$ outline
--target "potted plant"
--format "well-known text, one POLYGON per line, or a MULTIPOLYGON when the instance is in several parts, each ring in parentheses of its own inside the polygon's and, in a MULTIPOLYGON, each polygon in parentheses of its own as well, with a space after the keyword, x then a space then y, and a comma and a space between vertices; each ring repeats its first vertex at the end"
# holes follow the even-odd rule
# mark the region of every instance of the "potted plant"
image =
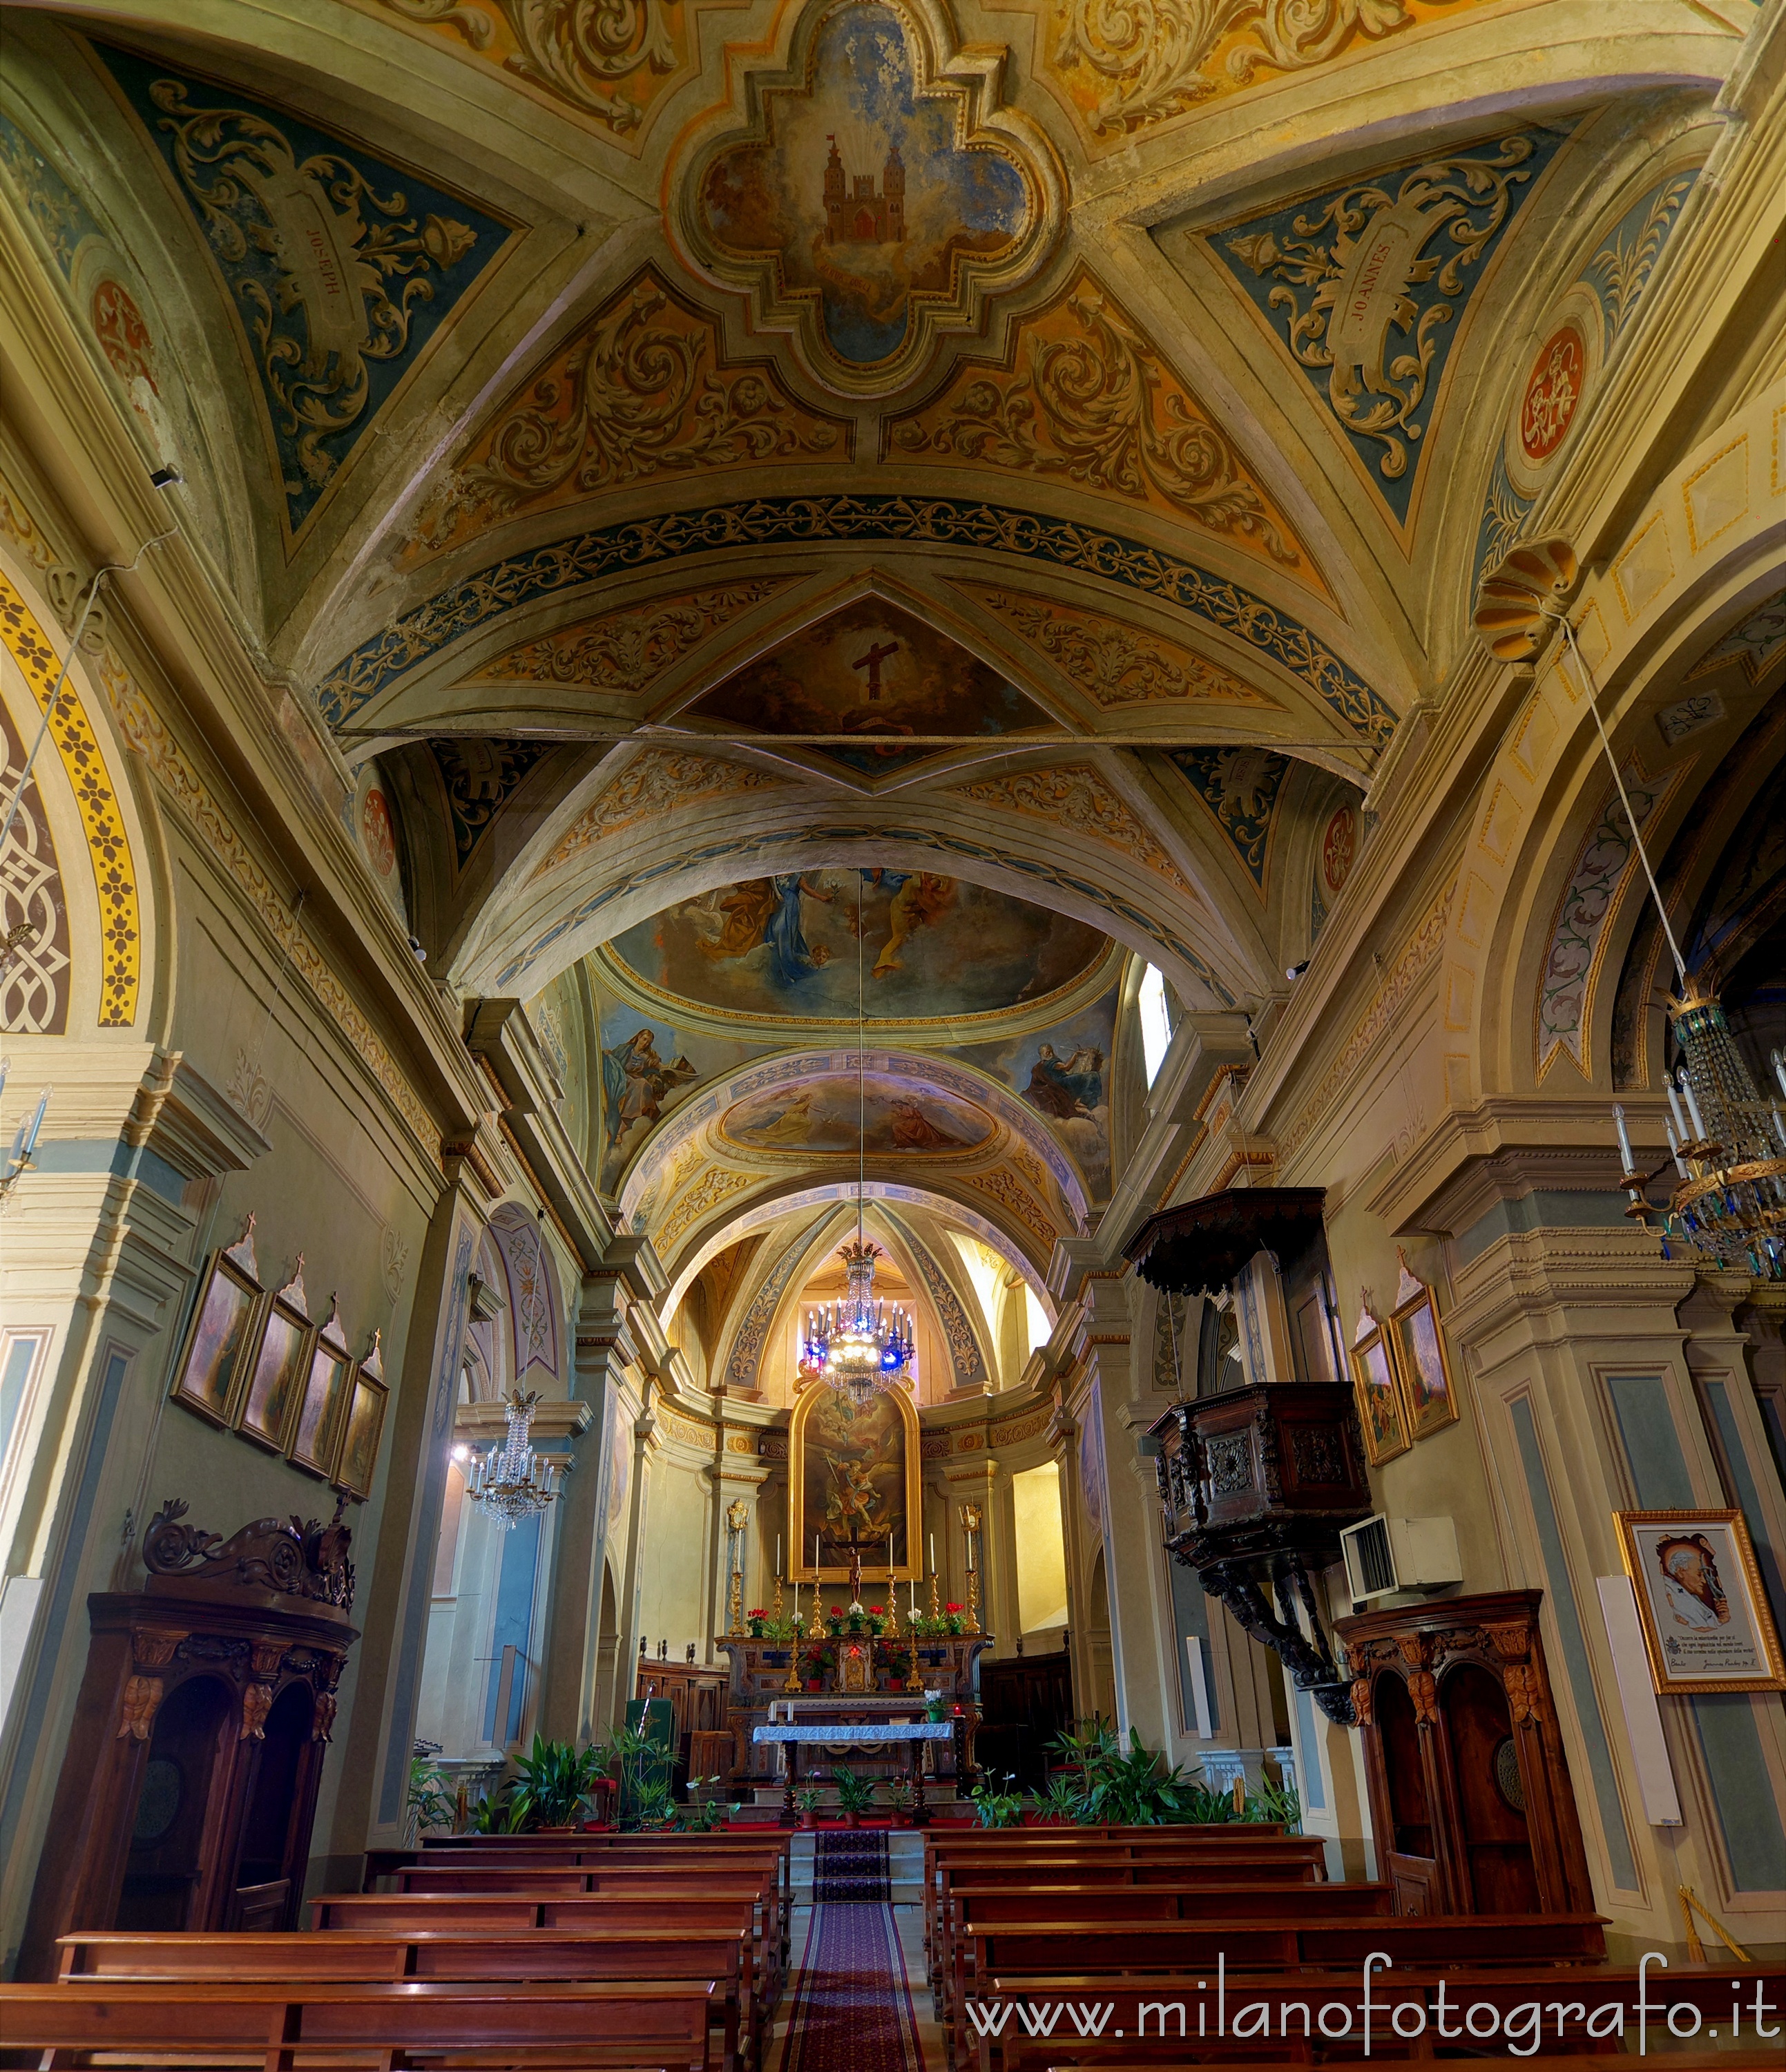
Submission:
POLYGON ((949 1716, 950 1701, 940 1691, 926 1691, 926 1719, 929 1724, 942 1724, 949 1716))
POLYGON ((748 1637, 758 1639, 766 1638, 770 1615, 765 1608, 754 1608, 745 1614, 748 1637))
POLYGON ((816 1815, 823 1799, 822 1789, 815 1785, 809 1785, 799 1788, 794 1794, 794 1802, 800 1817, 800 1825, 803 1829, 813 1829, 816 1824, 816 1815))
POLYGON ((909 1827, 914 1823, 918 1804, 918 1790, 915 1783, 908 1774, 889 1782, 888 1787, 888 1795, 893 1815, 893 1826, 901 1828, 909 1827))
POLYGON ((987 1828, 1011 1828, 1023 1824, 1024 1796, 1010 1788, 1014 1780, 1010 1774, 1004 1774, 1004 1789, 1000 1789, 996 1780, 998 1774, 987 1772, 968 1794, 977 1825, 987 1828))
POLYGON ((860 1815, 872 1811, 878 1786, 877 1780, 864 1778, 846 1767, 833 1773, 840 1806, 846 1827, 854 1829, 860 1825, 860 1815))
POLYGON ((423 1832, 450 1832, 454 1825, 457 1811, 455 1802, 445 1790, 446 1778, 432 1762, 429 1753, 412 1756, 407 1799, 405 1846, 414 1847, 423 1832))
POLYGON ((587 1811, 593 1782, 606 1768, 606 1752, 593 1745, 580 1750, 573 1743, 547 1740, 536 1732, 529 1753, 517 1759, 516 1793, 529 1801, 528 1828, 560 1830, 575 1827, 587 1811))
POLYGON ((960 1636, 965 1633, 964 1606, 955 1602, 947 1602, 944 1606, 943 1623, 944 1629, 950 1636, 960 1636))

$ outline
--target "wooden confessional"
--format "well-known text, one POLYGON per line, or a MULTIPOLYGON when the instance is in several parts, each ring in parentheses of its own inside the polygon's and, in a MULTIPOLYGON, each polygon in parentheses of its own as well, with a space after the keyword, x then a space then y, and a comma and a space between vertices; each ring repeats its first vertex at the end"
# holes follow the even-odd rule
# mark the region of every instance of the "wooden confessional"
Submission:
POLYGON ((320 1780, 335 1712, 337 1688, 356 1630, 347 1622, 354 1587, 342 1498, 331 1523, 258 1519, 227 1540, 179 1523, 187 1506, 170 1501, 151 1523, 144 1543, 145 1589, 88 1597, 92 1640, 38 1873, 18 1971, 22 1979, 54 1977, 58 1937, 76 1930, 269 1930, 295 1925, 320 1780))
POLYGON ((1460 1597, 1368 1614, 1335 1622, 1351 1675, 1381 1864, 1400 1914, 1591 1913, 1594 1904, 1575 1804, 1547 1679, 1538 1620, 1539 1590, 1460 1597))

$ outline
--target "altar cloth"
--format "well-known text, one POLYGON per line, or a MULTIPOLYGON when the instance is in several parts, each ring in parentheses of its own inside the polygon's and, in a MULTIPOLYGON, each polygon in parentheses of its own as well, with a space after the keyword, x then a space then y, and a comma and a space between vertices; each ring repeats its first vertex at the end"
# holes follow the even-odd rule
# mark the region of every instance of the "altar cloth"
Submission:
POLYGON ((784 1743, 818 1743, 832 1746, 857 1743, 870 1745, 880 1742, 950 1739, 955 1731, 951 1721, 899 1721, 879 1724, 871 1723, 794 1725, 779 1724, 755 1727, 752 1737, 754 1742, 784 1743))

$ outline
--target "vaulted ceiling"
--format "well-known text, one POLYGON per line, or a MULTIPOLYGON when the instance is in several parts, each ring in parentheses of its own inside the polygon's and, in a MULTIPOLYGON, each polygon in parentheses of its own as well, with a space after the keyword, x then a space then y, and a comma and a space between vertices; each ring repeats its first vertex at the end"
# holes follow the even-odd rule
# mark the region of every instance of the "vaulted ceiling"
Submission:
MULTIPOLYGON (((1475 585, 1583 437, 1719 129, 1711 104, 1756 13, 1748 0, 118 0, 105 12, 9 10, 0 164, 148 462, 180 467, 185 514, 267 671, 312 698, 357 787, 347 808, 367 861, 437 970, 470 992, 537 997, 583 1079, 602 1184, 630 1211, 704 1147, 753 1174, 748 1204, 834 1185, 826 1126, 750 1108, 749 1067, 839 1051, 849 903, 872 886, 873 1037, 888 1132, 881 1181, 978 1215, 1028 1265, 1108 1195, 1110 1145, 1024 1096, 1049 1030, 1096 1050, 1131 954, 1159 966, 1190 1010, 1258 1012, 1283 990, 1370 830, 1364 796, 1397 730, 1458 665, 1475 585), (663 1087, 617 1129, 597 1092, 604 1059, 650 1027, 663 1087), (766 898, 792 879, 792 929, 827 956, 782 984, 766 898), (915 981, 880 966, 902 884, 915 981), (987 944, 1033 967, 1024 985, 972 968, 987 944)), ((747 1200, 714 1197, 663 1241, 674 1264, 733 1244, 747 1200)), ((733 1296, 742 1305, 804 1227, 791 1207, 733 1296)))

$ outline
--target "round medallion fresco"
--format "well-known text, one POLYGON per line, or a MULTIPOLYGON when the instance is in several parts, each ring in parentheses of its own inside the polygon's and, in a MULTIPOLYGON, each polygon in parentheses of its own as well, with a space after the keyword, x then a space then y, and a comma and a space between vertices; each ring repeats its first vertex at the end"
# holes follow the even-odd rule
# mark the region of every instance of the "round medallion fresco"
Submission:
POLYGON ((907 1021, 985 1014, 1037 1002, 1090 975, 1108 946, 1101 931, 1072 919, 967 881, 918 871, 836 869, 749 880, 680 902, 623 932, 609 946, 609 956, 655 993, 754 1020, 855 1021, 857 1008, 860 894, 861 988, 867 1019, 907 1021))
POLYGON ((1538 353, 1527 384, 1520 413, 1520 444, 1528 460, 1544 461, 1556 451, 1567 432, 1583 391, 1587 361, 1586 347, 1574 324, 1564 324, 1549 339, 1538 353))
POLYGON ((1338 893, 1349 875, 1356 850, 1356 816, 1352 807, 1341 807, 1332 814, 1324 834, 1322 853, 1322 873, 1328 892, 1338 893))

